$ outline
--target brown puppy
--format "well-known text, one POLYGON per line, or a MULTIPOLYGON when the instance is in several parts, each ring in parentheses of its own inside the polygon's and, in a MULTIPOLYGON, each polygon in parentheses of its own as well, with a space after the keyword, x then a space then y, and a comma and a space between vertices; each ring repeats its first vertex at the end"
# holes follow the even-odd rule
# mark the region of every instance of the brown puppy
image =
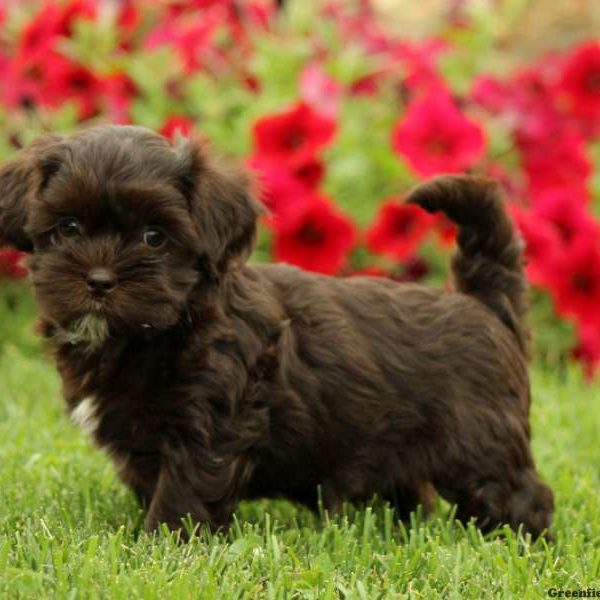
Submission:
POLYGON ((29 264, 44 331, 53 343, 69 412, 113 458, 123 479, 149 507, 145 526, 150 531, 162 522, 178 529, 185 514, 214 528, 226 527, 239 499, 280 495, 315 507, 320 483, 325 507, 336 508, 341 502, 368 499, 374 494, 395 501, 402 515, 413 509, 431 482, 444 497, 457 504, 457 516, 465 521, 474 516, 484 530, 504 522, 537 535, 550 526, 553 509, 552 493, 537 477, 530 449, 527 335, 522 322, 527 303, 520 249, 493 181, 466 177, 442 177, 416 189, 408 199, 431 211, 442 210, 461 227, 454 267, 456 294, 374 278, 337 279, 310 274, 285 265, 246 265, 262 208, 251 196, 247 176, 217 164, 202 145, 190 140, 173 147, 163 138, 140 127, 99 127, 65 138, 50 136, 41 139, 0 170, 0 241, 32 253, 29 264))

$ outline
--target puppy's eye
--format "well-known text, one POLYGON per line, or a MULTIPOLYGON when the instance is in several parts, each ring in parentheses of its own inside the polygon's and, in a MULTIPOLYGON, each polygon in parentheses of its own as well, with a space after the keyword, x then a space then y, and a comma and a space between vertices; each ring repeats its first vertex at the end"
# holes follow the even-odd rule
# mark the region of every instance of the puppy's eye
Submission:
POLYGON ((154 248, 158 248, 164 245, 166 241, 166 237, 164 233, 160 230, 156 228, 150 227, 144 232, 143 239, 144 243, 148 246, 154 248))
POLYGON ((60 221, 57 227, 58 231, 61 236, 68 238, 72 238, 80 235, 81 231, 80 226, 78 222, 75 218, 65 218, 60 221))

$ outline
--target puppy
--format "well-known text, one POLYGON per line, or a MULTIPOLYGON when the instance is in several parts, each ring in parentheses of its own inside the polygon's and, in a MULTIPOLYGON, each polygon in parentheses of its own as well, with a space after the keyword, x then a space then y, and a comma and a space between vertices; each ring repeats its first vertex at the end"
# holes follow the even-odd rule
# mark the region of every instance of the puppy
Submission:
POLYGON ((395 503, 401 516, 430 498, 432 487, 456 506, 458 519, 473 519, 486 531, 504 522, 537 536, 551 525, 554 496, 537 476, 530 448, 527 334, 523 320, 528 305, 521 252, 495 183, 483 178, 444 176, 418 187, 407 199, 430 211, 441 210, 459 226, 458 251, 453 261, 456 294, 374 278, 339 279, 310 274, 286 265, 247 265, 262 207, 252 196, 247 175, 216 162, 204 145, 191 139, 175 145, 144 128, 107 126, 90 129, 69 137, 43 136, 0 170, 0 241, 30 253, 29 266, 44 333, 52 343, 69 413, 113 458, 120 477, 148 508, 144 527, 150 532, 163 522, 178 531, 186 514, 214 529, 225 528, 238 501, 248 498, 282 496, 316 508, 319 484, 325 508, 335 509, 344 501, 364 501, 376 494, 395 503))

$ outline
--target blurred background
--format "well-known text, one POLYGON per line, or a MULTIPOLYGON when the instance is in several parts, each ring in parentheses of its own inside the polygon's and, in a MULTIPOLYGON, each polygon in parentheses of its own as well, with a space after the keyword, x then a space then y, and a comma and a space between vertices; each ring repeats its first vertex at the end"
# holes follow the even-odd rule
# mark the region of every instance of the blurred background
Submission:
MULTIPOLYGON (((574 361, 591 379, 600 366, 600 180, 597 167, 600 162, 600 7, 598 0, 571 0, 562 3, 539 0, 161 0, 44 0, 27 2, 5 0, 0 3, 0 160, 6 160, 44 131, 67 132, 101 123, 130 123, 149 127, 169 137, 194 134, 208 138, 220 152, 236 157, 254 171, 271 216, 265 220, 253 261, 279 260, 333 276, 368 275, 446 286, 454 237, 452 224, 402 205, 402 194, 422 179, 443 172, 471 172, 496 176, 506 189, 514 219, 525 241, 532 295, 535 359, 558 369, 574 361)), ((30 354, 41 351, 32 326, 35 315, 20 254, 0 247, 0 355, 8 344, 30 354)))

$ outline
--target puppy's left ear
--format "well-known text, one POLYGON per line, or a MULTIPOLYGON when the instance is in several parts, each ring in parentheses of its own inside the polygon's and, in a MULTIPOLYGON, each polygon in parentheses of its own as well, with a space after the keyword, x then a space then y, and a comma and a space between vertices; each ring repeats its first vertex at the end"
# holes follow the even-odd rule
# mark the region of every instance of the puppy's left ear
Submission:
POLYGON ((220 273, 233 269, 243 264, 252 251, 255 242, 258 217, 267 211, 254 197, 253 183, 249 174, 239 168, 223 163, 216 158, 206 142, 198 139, 180 140, 177 150, 181 163, 182 169, 179 183, 189 200, 190 210, 207 255, 214 269, 220 273))
POLYGON ((0 245, 7 245, 22 251, 28 252, 32 250, 32 244, 24 230, 28 212, 29 194, 35 174, 35 168, 26 157, 19 157, 4 164, 0 170, 0 245))
POLYGON ((47 152, 55 147, 62 138, 54 135, 47 135, 39 138, 14 158, 4 164, 0 169, 0 245, 7 245, 28 253, 33 250, 33 245, 25 230, 25 226, 33 197, 45 184, 48 180, 58 169, 60 165, 55 157, 47 152))

